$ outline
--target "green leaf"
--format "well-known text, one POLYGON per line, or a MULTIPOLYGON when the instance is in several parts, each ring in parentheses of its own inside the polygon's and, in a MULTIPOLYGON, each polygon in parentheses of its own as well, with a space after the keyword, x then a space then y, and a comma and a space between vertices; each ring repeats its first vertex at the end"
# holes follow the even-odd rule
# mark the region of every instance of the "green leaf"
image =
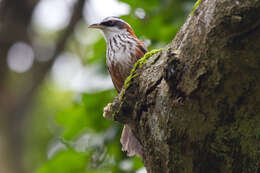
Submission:
POLYGON ((109 128, 112 122, 108 120, 103 117, 103 109, 108 103, 112 101, 112 99, 116 96, 116 92, 113 88, 113 90, 109 90, 95 93, 89 93, 83 94, 82 99, 84 110, 85 108, 87 122, 86 123, 86 127, 91 129, 96 132, 100 132, 105 130, 105 129, 109 128))
POLYGON ((83 94, 82 99, 82 103, 72 105, 71 107, 65 109, 57 114, 56 118, 55 116, 56 121, 64 127, 64 129, 62 137, 66 140, 71 140, 80 134, 85 130, 90 130, 96 132, 101 132, 110 127, 110 126, 112 122, 103 118, 102 113, 103 115, 103 109, 105 106, 107 104, 114 98, 116 93, 115 90, 106 90, 108 91, 104 91, 95 93, 89 93, 83 94))
POLYGON ((72 139, 79 134, 85 128, 86 128, 87 123, 87 119, 85 110, 82 106, 78 105, 74 105, 74 106, 68 108, 60 112, 56 117, 56 121, 64 127, 63 138, 67 140, 72 139))
POLYGON ((133 166, 134 170, 137 170, 144 167, 142 161, 143 160, 139 157, 134 157, 132 161, 133 161, 133 166))
POLYGON ((72 150, 65 150, 60 152, 56 155, 50 160, 45 163, 37 172, 38 173, 84 173, 87 166, 89 156, 83 153, 79 153, 72 150))

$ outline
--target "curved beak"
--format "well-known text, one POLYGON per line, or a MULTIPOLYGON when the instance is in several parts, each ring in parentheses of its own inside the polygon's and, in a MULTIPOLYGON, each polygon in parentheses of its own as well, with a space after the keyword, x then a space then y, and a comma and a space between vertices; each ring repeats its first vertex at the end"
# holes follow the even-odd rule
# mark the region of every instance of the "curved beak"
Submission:
POLYGON ((102 29, 104 28, 104 26, 99 24, 91 24, 93 25, 89 25, 88 28, 102 29))

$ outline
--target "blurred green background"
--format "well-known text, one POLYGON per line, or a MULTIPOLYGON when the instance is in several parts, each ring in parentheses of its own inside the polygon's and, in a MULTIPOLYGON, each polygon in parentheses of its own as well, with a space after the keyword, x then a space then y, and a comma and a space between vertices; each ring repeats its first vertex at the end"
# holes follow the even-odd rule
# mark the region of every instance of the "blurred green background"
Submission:
POLYGON ((120 16, 132 26, 138 38, 145 42, 149 50, 163 47, 172 40, 186 19, 194 4, 195 0, 104 0, 1 0, 0 5, 0 120, 0 173, 7 173, 107 173, 111 172, 120 173, 146 173, 140 158, 136 157, 128 158, 125 153, 121 151, 120 137, 122 128, 120 124, 104 119, 102 115, 104 106, 111 101, 117 95, 106 69, 105 62, 105 42, 100 32, 87 29, 88 24, 101 21, 105 16, 120 16))

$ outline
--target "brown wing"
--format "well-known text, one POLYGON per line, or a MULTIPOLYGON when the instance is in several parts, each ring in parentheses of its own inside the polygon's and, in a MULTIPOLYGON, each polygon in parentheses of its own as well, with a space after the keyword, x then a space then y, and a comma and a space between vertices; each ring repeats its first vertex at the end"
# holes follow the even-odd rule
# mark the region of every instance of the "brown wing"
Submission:
POLYGON ((136 48, 137 60, 143 57, 146 52, 148 52, 148 50, 144 44, 143 42, 139 41, 137 47, 136 48))
POLYGON ((121 62, 117 62, 111 63, 112 62, 107 63, 107 66, 111 76, 111 78, 116 89, 118 93, 120 92, 124 84, 125 79, 129 74, 131 70, 132 69, 134 64, 138 59, 142 58, 147 51, 147 49, 143 42, 140 41, 139 40, 135 50, 135 54, 132 55, 132 61, 130 62, 133 62, 132 67, 127 67, 120 63, 121 62))
POLYGON ((111 66, 108 66, 108 69, 113 83, 118 93, 119 93, 124 83, 123 80, 124 82, 124 80, 120 74, 118 70, 119 69, 111 66))

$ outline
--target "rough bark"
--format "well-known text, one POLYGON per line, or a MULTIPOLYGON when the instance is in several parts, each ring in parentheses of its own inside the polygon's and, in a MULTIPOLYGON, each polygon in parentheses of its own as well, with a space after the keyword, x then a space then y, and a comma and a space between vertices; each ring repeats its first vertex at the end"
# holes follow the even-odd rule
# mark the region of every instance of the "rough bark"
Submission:
POLYGON ((127 86, 113 102, 111 112, 115 121, 129 124, 144 148, 144 163, 149 173, 171 173, 175 172, 208 173, 229 172, 238 173, 242 172, 255 173, 260 172, 260 118, 259 114, 260 94, 260 0, 202 0, 198 7, 188 19, 172 42, 159 53, 155 54, 145 63, 138 66, 132 74, 132 79, 128 81, 127 86))

